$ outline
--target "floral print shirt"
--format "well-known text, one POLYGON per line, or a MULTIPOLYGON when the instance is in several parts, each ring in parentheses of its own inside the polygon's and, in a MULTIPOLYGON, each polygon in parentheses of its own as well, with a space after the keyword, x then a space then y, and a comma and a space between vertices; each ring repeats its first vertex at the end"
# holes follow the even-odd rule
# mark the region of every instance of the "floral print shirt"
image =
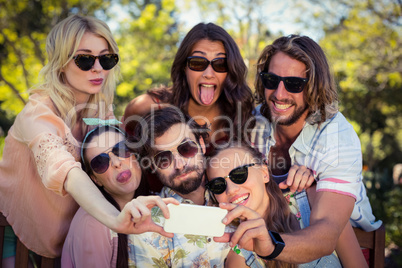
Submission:
MULTIPOLYGON (((128 235, 129 257, 129 266, 132 267, 224 267, 224 262, 228 254, 231 249, 227 243, 222 243, 214 242, 213 237, 183 234, 174 234, 174 238, 168 238, 152 232, 148 232, 140 235, 128 235)), ((182 203, 193 204, 192 200, 184 199, 168 187, 164 187, 159 195, 163 198, 168 197, 172 197, 178 200, 182 203)), ((165 218, 159 208, 155 207, 152 211, 152 218, 155 223, 163 226, 165 218)), ((205 205, 211 205, 212 201, 207 190, 205 196, 205 205)))

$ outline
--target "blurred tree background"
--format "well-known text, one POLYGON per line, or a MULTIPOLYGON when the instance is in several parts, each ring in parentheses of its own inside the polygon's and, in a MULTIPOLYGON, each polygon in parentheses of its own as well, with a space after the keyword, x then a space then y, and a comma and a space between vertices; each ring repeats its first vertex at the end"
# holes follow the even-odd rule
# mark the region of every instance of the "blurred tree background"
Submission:
POLYGON ((0 156, 4 145, 4 139, 16 116, 28 99, 27 89, 39 82, 39 71, 46 62, 45 47, 46 35, 57 22, 71 14, 76 13, 95 16, 106 21, 112 29, 120 49, 122 77, 117 89, 115 115, 121 117, 128 102, 151 87, 169 83, 170 67, 180 41, 190 28, 200 21, 212 21, 224 27, 235 39, 249 68, 248 82, 252 88, 255 75, 254 65, 262 49, 283 34, 297 33, 307 35, 315 34, 314 39, 321 45, 328 56, 337 80, 340 97, 340 109, 353 125, 361 140, 363 153, 365 182, 375 215, 386 223, 388 255, 386 267, 402 267, 400 250, 402 243, 402 221, 400 172, 393 181, 393 169, 398 163, 402 163, 402 25, 402 0, 336 0, 306 0, 302 1, 290 0, 277 1, 265 0, 197 0, 193 1, 179 0, 62 0, 0 0, 0 156), (184 17, 189 17, 196 21, 189 25, 184 17), (282 25, 291 25, 285 31, 282 25))

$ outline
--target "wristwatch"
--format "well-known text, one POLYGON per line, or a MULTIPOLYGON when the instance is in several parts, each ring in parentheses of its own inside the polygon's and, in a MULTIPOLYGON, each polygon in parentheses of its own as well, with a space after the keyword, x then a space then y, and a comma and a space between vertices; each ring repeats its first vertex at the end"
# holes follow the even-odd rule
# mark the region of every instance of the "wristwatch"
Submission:
POLYGON ((259 257, 265 260, 271 260, 277 257, 282 251, 285 246, 285 244, 279 233, 272 231, 268 230, 268 232, 270 236, 275 247, 273 252, 270 255, 266 256, 261 256, 257 254, 259 257))

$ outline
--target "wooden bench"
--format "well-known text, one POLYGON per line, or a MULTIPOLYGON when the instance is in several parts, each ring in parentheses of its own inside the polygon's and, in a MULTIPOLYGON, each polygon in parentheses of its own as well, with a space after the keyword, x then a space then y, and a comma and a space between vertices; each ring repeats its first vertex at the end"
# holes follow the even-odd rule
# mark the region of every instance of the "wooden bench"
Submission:
MULTIPOLYGON (((29 251, 22 242, 18 239, 17 242, 15 262, 15 267, 18 268, 26 268, 28 267, 29 259, 29 251)), ((2 256, 3 252, 3 245, 5 233, 5 227, 10 225, 9 224, 6 219, 2 213, 0 213, 0 256, 2 256)), ((38 262, 40 263, 40 267, 43 268, 54 268, 55 266, 55 259, 43 257, 44 256, 38 256, 38 262)), ((0 268, 2 268, 2 263, 0 260, 0 268)))
POLYGON ((353 228, 356 235, 358 241, 361 247, 369 249, 369 268, 383 268, 385 264, 385 228, 383 224, 377 230, 370 232, 366 232, 359 228, 353 228))

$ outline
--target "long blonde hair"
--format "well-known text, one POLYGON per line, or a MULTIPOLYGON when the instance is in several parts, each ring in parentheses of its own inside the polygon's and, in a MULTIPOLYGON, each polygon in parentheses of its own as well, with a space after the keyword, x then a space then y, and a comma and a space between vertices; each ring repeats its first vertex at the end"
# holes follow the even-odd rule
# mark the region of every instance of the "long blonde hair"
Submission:
POLYGON ((83 107, 76 107, 76 101, 70 87, 65 84, 64 74, 61 70, 72 60, 84 34, 89 32, 103 38, 107 41, 110 52, 118 54, 118 47, 107 24, 99 19, 92 17, 86 17, 78 15, 72 15, 58 23, 50 32, 47 37, 46 44, 46 49, 48 57, 48 62, 39 73, 43 76, 44 82, 31 90, 30 93, 43 93, 49 96, 54 104, 60 116, 71 129, 77 123, 77 115, 78 111, 82 110, 82 117, 105 117, 111 104, 113 103, 114 93, 120 69, 118 65, 110 70, 100 93, 95 94, 90 96, 88 103, 83 107), (104 110, 100 105, 104 105, 104 110))

